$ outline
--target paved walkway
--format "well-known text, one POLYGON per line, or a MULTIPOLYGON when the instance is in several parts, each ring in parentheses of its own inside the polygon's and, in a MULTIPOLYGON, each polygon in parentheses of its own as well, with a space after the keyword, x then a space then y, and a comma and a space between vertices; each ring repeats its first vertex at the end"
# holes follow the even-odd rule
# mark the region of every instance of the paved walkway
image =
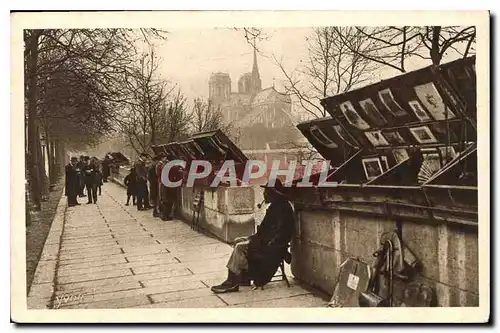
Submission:
POLYGON ((125 308, 154 307, 177 308, 221 307, 323 307, 327 302, 301 287, 291 279, 292 285, 289 289, 283 281, 270 283, 262 290, 253 290, 249 287, 241 287, 238 293, 215 295, 209 290, 210 286, 223 281, 227 273, 225 266, 231 250, 230 246, 217 240, 194 231, 186 223, 177 220, 165 222, 151 216, 151 211, 138 212, 134 206, 125 206, 125 190, 116 184, 106 183, 96 205, 86 205, 86 198, 79 199, 81 206, 67 208, 65 196, 61 201, 43 251, 28 299, 28 308, 46 308, 57 309, 80 308, 125 308))

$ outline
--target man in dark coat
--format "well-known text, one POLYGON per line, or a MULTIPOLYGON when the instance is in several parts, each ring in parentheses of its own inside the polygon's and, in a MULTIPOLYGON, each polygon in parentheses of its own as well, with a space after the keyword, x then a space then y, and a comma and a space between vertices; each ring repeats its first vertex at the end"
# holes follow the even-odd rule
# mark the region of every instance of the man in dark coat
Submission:
MULTIPOLYGON (((165 186, 161 181, 161 177, 164 165, 165 165, 170 161, 175 160, 175 156, 169 154, 163 158, 157 166, 157 175, 160 185, 160 197, 159 204, 160 216, 163 221, 171 221, 174 216, 174 208, 177 203, 178 205, 178 194, 179 188, 165 186)), ((183 174, 182 176, 183 169, 179 165, 175 165, 170 169, 168 177, 169 181, 176 182, 183 179, 183 174)))
POLYGON ((264 196, 265 201, 270 204, 267 210, 264 218, 258 229, 257 233, 249 237, 242 237, 235 240, 235 247, 227 265, 228 271, 228 278, 221 284, 210 289, 215 293, 222 293, 238 291, 240 285, 248 285, 252 279, 255 286, 263 286, 269 282, 276 272, 282 259, 286 256, 289 243, 293 234, 294 222, 294 214, 292 206, 283 193, 283 185, 277 178, 275 187, 265 187, 264 196))
POLYGON ((84 169, 86 164, 84 155, 81 155, 79 160, 76 165, 76 167, 78 174, 78 196, 83 197, 85 196, 84 192, 85 186, 84 175, 83 171, 84 169))
POLYGON ((97 192, 98 182, 97 178, 98 168, 96 164, 94 159, 90 160, 86 159, 87 163, 84 167, 85 184, 87 191, 88 200, 87 204, 97 203, 97 192))
POLYGON ((146 161, 148 154, 141 154, 139 160, 135 164, 134 168, 136 173, 136 184, 137 206, 138 210, 146 210, 150 208, 148 197, 147 180, 148 182, 148 174, 146 166, 146 161))
POLYGON ((157 175, 156 170, 158 164, 165 154, 163 153, 159 153, 153 157, 153 161, 148 168, 149 193, 150 201, 153 208, 153 214, 154 218, 159 216, 158 208, 159 200, 159 184, 157 175))
POLYGON ((110 175, 110 164, 112 161, 109 154, 106 154, 106 155, 102 163, 102 170, 103 178, 103 182, 107 182, 109 180, 107 180, 110 175))
POLYGON ((76 157, 72 157, 70 162, 65 168, 65 194, 67 197, 68 206, 71 207, 80 204, 77 202, 77 198, 79 191, 79 175, 76 167, 78 160, 76 157))

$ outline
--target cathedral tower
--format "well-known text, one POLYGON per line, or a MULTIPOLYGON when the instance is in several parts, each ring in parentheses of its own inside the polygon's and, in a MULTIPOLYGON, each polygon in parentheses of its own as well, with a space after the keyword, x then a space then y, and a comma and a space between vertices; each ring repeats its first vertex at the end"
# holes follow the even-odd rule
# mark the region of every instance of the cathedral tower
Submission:
POLYGON ((261 85, 261 81, 258 67, 257 60, 256 49, 254 48, 253 68, 252 69, 252 85, 251 94, 255 94, 261 91, 262 89, 261 85))
POLYGON ((210 76, 209 83, 209 99, 215 103, 219 103, 224 101, 229 100, 231 92, 231 80, 229 74, 225 73, 214 73, 210 76))

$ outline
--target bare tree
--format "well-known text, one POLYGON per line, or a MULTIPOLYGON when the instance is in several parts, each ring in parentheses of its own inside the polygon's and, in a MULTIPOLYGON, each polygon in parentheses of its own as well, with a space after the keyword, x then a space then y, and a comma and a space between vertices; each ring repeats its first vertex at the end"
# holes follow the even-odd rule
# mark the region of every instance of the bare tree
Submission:
POLYGON ((368 47, 361 50, 356 48, 356 44, 351 41, 350 36, 343 33, 341 28, 335 27, 343 43, 349 47, 350 51, 373 63, 389 67, 403 73, 407 71, 407 61, 411 58, 420 58, 425 60, 429 60, 431 64, 439 65, 444 57, 450 52, 460 57, 466 57, 474 53, 475 49, 475 38, 476 32, 473 26, 462 27, 452 26, 448 27, 442 26, 406 27, 358 27, 354 28, 365 38, 368 47))
POLYGON ((285 79, 285 87, 287 91, 297 102, 303 111, 316 118, 326 116, 327 112, 319 103, 320 99, 347 91, 358 85, 365 83, 371 78, 371 69, 369 60, 357 54, 364 52, 369 45, 363 35, 354 28, 350 27, 335 28, 331 27, 315 28, 313 32, 307 39, 308 47, 308 58, 304 60, 302 65, 291 72, 287 71, 282 61, 273 56, 275 62, 280 68, 285 79), (349 39, 349 46, 344 42, 349 39))
POLYGON ((206 102, 200 98, 194 99, 192 115, 193 121, 192 127, 194 132, 199 132, 215 130, 220 129, 224 132, 229 132, 231 128, 231 124, 225 124, 223 115, 220 106, 217 106, 210 101, 206 102))
POLYGON ((246 27, 242 28, 234 28, 234 30, 242 32, 247 43, 251 45, 257 52, 261 52, 260 51, 257 46, 257 42, 268 40, 269 36, 264 30, 260 28, 250 27, 246 27))
POLYGON ((159 60, 155 53, 154 48, 150 48, 148 53, 143 54, 138 64, 132 69, 127 77, 125 85, 125 92, 128 94, 122 115, 117 120, 120 129, 136 152, 141 153, 149 150, 151 146, 156 144, 162 131, 166 125, 166 121, 165 101, 174 88, 169 88, 166 81, 158 78, 158 73, 159 60))
MULTIPOLYGON (((135 61, 138 41, 159 37, 164 38, 161 31, 150 29, 141 30, 121 29, 59 29, 24 30, 25 89, 27 132, 27 163, 28 177, 35 210, 40 209, 40 194, 42 185, 37 174, 45 174, 44 165, 41 161, 40 146, 40 125, 44 126, 43 130, 53 141, 48 145, 57 146, 59 150, 64 151, 64 145, 74 143, 79 145, 82 141, 82 135, 90 138, 93 131, 101 132, 109 123, 106 119, 112 118, 117 109, 117 103, 122 103, 121 84, 125 75, 135 61), (74 131, 68 130, 68 124, 75 124, 74 131), (83 125, 81 131, 76 124, 83 125)), ((60 158, 61 154, 55 154, 60 158)))

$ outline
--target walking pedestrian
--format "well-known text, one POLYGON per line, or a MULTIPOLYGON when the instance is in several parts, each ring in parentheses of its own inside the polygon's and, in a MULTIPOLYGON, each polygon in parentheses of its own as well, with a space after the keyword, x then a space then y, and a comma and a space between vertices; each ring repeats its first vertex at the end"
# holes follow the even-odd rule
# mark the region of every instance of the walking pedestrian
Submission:
POLYGON ((137 181, 136 186, 137 184, 137 210, 146 210, 150 208, 147 196, 148 196, 147 181, 148 174, 147 169, 145 164, 148 154, 141 154, 139 160, 135 164, 136 179, 137 181))
POLYGON ((110 164, 112 161, 110 157, 110 156, 109 152, 105 157, 102 163, 102 166, 103 182, 108 182, 108 178, 110 175, 110 164))
POLYGON ((80 205, 77 200, 79 189, 79 174, 77 170, 77 164, 78 160, 76 157, 72 157, 69 164, 65 168, 65 194, 67 197, 68 208, 76 205, 80 205))
MULTIPOLYGON (((160 214, 163 221, 169 221, 173 219, 174 212, 174 208, 177 203, 178 199, 178 188, 172 187, 168 187, 161 183, 161 191, 160 210, 160 214)), ((175 165, 170 169, 168 179, 173 182, 177 182, 183 178, 183 169, 179 165, 175 165)), ((163 165, 176 158, 169 153, 163 160, 160 168, 157 168, 157 173, 161 181, 161 176, 163 165)))
POLYGON ((159 200, 159 184, 157 174, 157 165, 165 155, 164 153, 160 153, 153 157, 153 163, 149 166, 148 171, 148 178, 150 189, 149 193, 150 199, 153 209, 153 216, 158 218, 159 214, 158 210, 159 200))
POLYGON ((131 168, 129 174, 125 177, 124 182, 127 188, 127 200, 125 205, 128 206, 130 203, 130 199, 132 196, 133 205, 136 205, 136 201, 137 181, 136 177, 135 168, 131 168))
POLYGON ((85 161, 85 156, 81 154, 80 159, 77 163, 76 167, 78 174, 78 192, 77 192, 79 197, 83 197, 85 196, 84 191, 85 187, 85 183, 84 179, 85 175, 84 176, 83 170, 86 164, 85 161))
POLYGON ((87 204, 97 203, 97 185, 98 187, 96 172, 97 167, 94 159, 89 159, 86 157, 87 164, 84 169, 85 173, 85 184, 87 191, 88 200, 87 204))

